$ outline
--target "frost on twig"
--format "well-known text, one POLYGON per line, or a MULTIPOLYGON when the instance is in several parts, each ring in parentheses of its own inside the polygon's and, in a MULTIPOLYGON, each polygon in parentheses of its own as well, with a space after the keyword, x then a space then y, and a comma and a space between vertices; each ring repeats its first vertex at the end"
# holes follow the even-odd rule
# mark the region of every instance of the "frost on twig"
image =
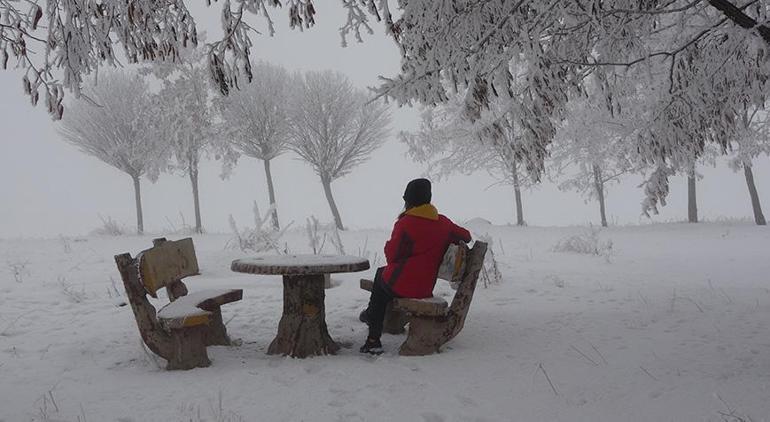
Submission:
POLYGON ((274 206, 269 207, 268 211, 263 215, 260 214, 259 208, 255 200, 253 208, 254 218, 254 227, 250 228, 239 229, 233 216, 230 215, 229 220, 234 236, 226 246, 238 248, 242 251, 261 252, 274 252, 278 254, 288 253, 286 248, 281 249, 281 239, 291 224, 286 225, 282 230, 278 231, 272 229, 270 225, 270 217, 272 214, 274 206))
POLYGON ((306 222, 306 233, 308 240, 308 245, 314 254, 321 254, 325 245, 327 240, 331 243, 338 255, 346 255, 345 248, 338 228, 335 223, 325 224, 321 224, 315 216, 310 216, 306 222))
POLYGON ((7 266, 9 270, 13 275, 14 279, 17 283, 23 283, 24 279, 24 276, 29 274, 29 271, 27 267, 30 263, 27 261, 16 260, 7 262, 7 266))
POLYGON ((559 241, 552 249, 555 252, 563 252, 603 256, 607 262, 610 262, 613 252, 613 244, 612 240, 601 241, 599 237, 600 230, 598 228, 591 226, 581 233, 576 235, 569 236, 559 241))
POLYGON ((126 234, 125 228, 118 222, 109 216, 103 217, 105 216, 98 215, 102 223, 101 226, 97 227, 90 232, 90 234, 98 236, 122 236, 126 234))
MULTIPOLYGON (((484 262, 481 273, 481 279, 484 287, 486 288, 493 284, 501 284, 503 277, 494 253, 492 246, 494 242, 492 237, 488 234, 480 235, 473 236, 477 239, 488 244, 487 252, 484 258, 484 262)), ((453 288, 457 287, 453 284, 453 288)))
POLYGON ((318 219, 314 216, 309 216, 306 221, 306 234, 308 238, 308 245, 313 252, 313 254, 320 254, 322 251, 326 241, 326 233, 321 234, 319 231, 320 225, 318 219))
POLYGON ((85 285, 82 285, 80 289, 77 288, 67 281, 65 277, 59 275, 58 280, 59 286, 63 295, 67 298, 70 302, 78 304, 84 302, 87 297, 85 289, 85 285))
POLYGON ((346 255, 344 245, 341 238, 339 229, 336 225, 331 227, 331 232, 330 241, 339 255, 346 255))

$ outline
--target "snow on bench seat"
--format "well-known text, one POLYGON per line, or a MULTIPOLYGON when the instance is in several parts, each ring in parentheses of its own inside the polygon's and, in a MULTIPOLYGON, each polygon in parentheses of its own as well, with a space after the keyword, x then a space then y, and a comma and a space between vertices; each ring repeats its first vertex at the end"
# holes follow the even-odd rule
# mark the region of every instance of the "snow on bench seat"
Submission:
POLYGON ((173 329, 208 324, 210 316, 215 309, 224 304, 240 300, 242 299, 242 289, 208 289, 186 295, 181 297, 165 306, 158 311, 157 316, 164 328, 168 330, 173 329))
POLYGON ((398 298, 394 299, 394 307, 407 312, 423 316, 442 316, 446 314, 448 307, 447 301, 443 298, 434 296, 434 297, 420 299, 402 298, 398 298))

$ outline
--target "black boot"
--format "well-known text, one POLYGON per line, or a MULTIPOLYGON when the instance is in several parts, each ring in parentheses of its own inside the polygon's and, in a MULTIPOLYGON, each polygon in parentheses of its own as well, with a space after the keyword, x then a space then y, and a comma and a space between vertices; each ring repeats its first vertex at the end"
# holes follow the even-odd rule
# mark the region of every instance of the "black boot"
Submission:
POLYGON ((368 325, 369 325, 369 320, 368 309, 369 308, 365 309, 359 314, 359 320, 364 323, 368 325))
POLYGON ((379 339, 366 338, 367 339, 363 346, 359 349, 360 353, 367 353, 373 355, 378 355, 384 352, 382 345, 379 339))

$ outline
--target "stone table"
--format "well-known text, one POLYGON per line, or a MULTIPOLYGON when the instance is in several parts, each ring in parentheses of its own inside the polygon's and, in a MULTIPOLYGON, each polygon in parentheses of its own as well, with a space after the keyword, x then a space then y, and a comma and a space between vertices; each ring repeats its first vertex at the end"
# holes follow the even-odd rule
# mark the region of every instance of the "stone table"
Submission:
POLYGON ((231 271, 244 273, 283 276, 283 312, 278 328, 278 332, 268 349, 268 354, 278 354, 301 358, 316 355, 334 354, 340 347, 329 335, 325 319, 325 307, 324 274, 364 271, 370 268, 369 260, 360 257, 333 255, 278 255, 239 259, 232 261, 231 271))

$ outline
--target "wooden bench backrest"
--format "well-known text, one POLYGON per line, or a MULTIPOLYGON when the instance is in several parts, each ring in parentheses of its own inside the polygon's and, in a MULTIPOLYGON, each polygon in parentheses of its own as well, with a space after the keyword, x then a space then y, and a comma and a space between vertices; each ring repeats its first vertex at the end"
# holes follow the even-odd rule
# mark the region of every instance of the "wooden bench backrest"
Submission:
POLYGON ((478 280, 479 275, 482 269, 487 248, 487 242, 476 241, 466 256, 465 269, 463 277, 460 283, 447 313, 447 317, 452 328, 450 339, 456 335, 463 327, 478 280))
POLYGON ((186 238, 176 241, 167 241, 163 239, 158 239, 154 241, 155 246, 142 252, 137 256, 139 276, 147 292, 153 297, 157 297, 156 292, 160 289, 171 285, 185 277, 199 274, 199 268, 192 239, 186 238))
POLYGON ((445 253, 439 266, 437 278, 452 282, 460 282, 463 276, 468 256, 468 246, 464 243, 458 244, 450 244, 445 253))

